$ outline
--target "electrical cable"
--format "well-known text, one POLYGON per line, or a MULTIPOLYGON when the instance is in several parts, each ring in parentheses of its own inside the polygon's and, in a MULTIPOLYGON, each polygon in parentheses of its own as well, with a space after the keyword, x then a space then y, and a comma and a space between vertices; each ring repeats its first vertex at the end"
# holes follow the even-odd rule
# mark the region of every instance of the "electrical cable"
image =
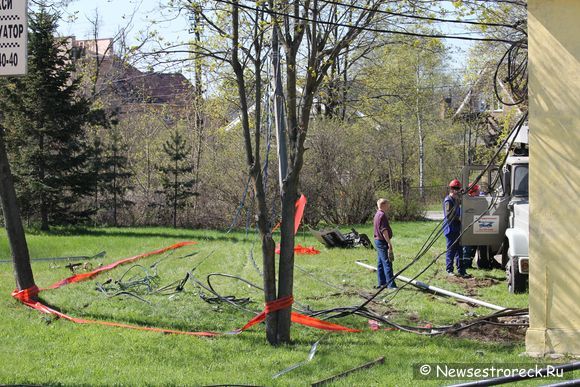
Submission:
MULTIPOLYGON (((315 20, 305 17, 279 12, 272 10, 267 10, 266 12, 272 15, 290 18, 291 19, 307 22, 315 22, 319 24, 337 27, 344 27, 349 29, 353 29, 361 31, 380 33, 385 33, 428 38, 441 38, 462 40, 475 41, 499 42, 511 44, 514 42, 506 39, 488 38, 478 38, 463 36, 457 36, 442 34, 426 34, 403 31, 392 30, 358 26, 319 20, 315 20)), ((244 5, 227 0, 215 0, 216 2, 226 4, 253 11, 260 11, 262 10, 253 6, 244 5)))
POLYGON ((528 82, 527 65, 528 61, 527 56, 527 51, 524 55, 520 55, 519 49, 527 49, 527 39, 512 43, 508 49, 504 54, 496 67, 494 74, 494 90, 496 98, 503 104, 507 106, 516 106, 527 102, 528 96, 528 82), (509 86, 510 91, 515 98, 513 102, 505 101, 498 90, 499 76, 499 72, 502 65, 507 58, 507 74, 505 80, 509 86))
POLYGON ((236 224, 238 220, 239 215, 240 215, 245 203, 245 201, 250 184, 251 180, 251 176, 248 176, 248 181, 247 179, 246 185, 244 189, 243 194, 237 209, 231 224, 228 229, 227 228, 226 234, 228 234, 232 231, 236 224))
POLYGON ((470 20, 466 20, 448 19, 424 16, 408 14, 384 10, 374 10, 353 4, 347 4, 329 0, 319 0, 325 3, 346 7, 353 9, 357 9, 363 11, 373 11, 377 13, 390 15, 400 17, 421 20, 433 21, 445 23, 464 24, 475 25, 489 27, 499 27, 512 28, 517 30, 521 32, 517 27, 517 23, 513 25, 508 24, 496 23, 487 23, 470 20))

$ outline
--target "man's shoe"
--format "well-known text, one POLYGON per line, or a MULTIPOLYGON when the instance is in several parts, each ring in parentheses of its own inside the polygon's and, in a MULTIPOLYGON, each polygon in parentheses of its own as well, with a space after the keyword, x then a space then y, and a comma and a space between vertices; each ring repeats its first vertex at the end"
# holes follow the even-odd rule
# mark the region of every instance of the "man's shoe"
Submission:
POLYGON ((454 273, 452 272, 447 272, 447 276, 450 277, 450 276, 454 276, 454 273))
POLYGON ((463 273, 465 274, 458 274, 458 277, 466 279, 470 278, 474 277, 473 276, 467 273, 463 273))

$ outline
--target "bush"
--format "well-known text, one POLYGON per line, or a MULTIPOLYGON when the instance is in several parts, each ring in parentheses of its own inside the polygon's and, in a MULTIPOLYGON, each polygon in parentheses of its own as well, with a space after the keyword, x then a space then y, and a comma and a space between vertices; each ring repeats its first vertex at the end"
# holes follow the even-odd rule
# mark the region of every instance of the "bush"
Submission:
POLYGON ((418 194, 414 192, 408 195, 407 201, 401 193, 388 191, 379 191, 377 194, 377 198, 383 197, 389 200, 390 206, 389 214, 391 219, 402 220, 413 220, 422 219, 425 209, 424 203, 423 205, 418 194))

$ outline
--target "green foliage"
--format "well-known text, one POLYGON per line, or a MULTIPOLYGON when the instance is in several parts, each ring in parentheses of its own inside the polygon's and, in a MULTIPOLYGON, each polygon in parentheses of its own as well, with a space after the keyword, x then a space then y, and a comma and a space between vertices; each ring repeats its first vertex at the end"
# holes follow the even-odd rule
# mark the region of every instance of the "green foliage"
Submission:
POLYGON ((197 193, 193 192, 193 188, 195 180, 190 176, 193 170, 189 157, 191 149, 188 143, 177 129, 175 129, 168 140, 163 144, 163 150, 167 159, 164 164, 158 168, 162 174, 162 181, 163 193, 170 205, 173 211, 173 226, 177 228, 177 214, 178 210, 184 207, 188 199, 197 193))
POLYGON ((458 126, 451 123, 449 118, 442 115, 442 104, 449 90, 441 85, 452 85, 450 76, 445 70, 448 60, 445 48, 439 40, 408 39, 401 44, 387 46, 374 52, 370 60, 362 67, 359 79, 360 87, 358 91, 361 104, 356 108, 366 116, 362 118, 368 126, 374 128, 377 135, 367 143, 367 150, 380 158, 375 162, 381 183, 376 190, 394 193, 405 200, 398 215, 406 219, 416 216, 420 211, 419 202, 429 201, 437 195, 440 182, 459 173, 462 163, 461 153, 462 139, 458 126))
POLYGON ((401 220, 418 219, 422 217, 425 209, 425 206, 416 193, 416 191, 414 197, 405 199, 402 193, 396 192, 379 191, 376 195, 377 199, 383 197, 388 199, 390 203, 390 208, 389 213, 393 220, 401 220))
POLYGON ((318 119, 313 121, 311 132, 306 145, 308 149, 305 155, 305 163, 301 180, 301 188, 309 200, 306 209, 305 221, 312 225, 316 225, 321 220, 330 224, 364 223, 372 216, 375 201, 375 191, 380 182, 380 162, 373 153, 367 151, 369 144, 378 141, 376 131, 355 123, 342 121, 338 119, 318 119))
POLYGON ((32 13, 30 19, 28 75, 20 78, 14 77, 1 80, 1 86, 4 91, 0 97, 0 109, 3 113, 3 125, 6 129, 6 139, 13 164, 13 172, 16 176, 18 194, 26 216, 36 218, 38 210, 42 228, 47 229, 50 223, 60 224, 73 222, 88 215, 87 211, 77 211, 75 203, 90 192, 89 182, 85 179, 87 156, 83 139, 84 125, 89 122, 103 122, 102 111, 90 111, 90 102, 78 96, 78 80, 70 80, 74 67, 65 50, 66 41, 55 37, 58 16, 50 13, 42 6, 38 11, 32 13))
POLYGON ((99 224, 106 223, 118 225, 118 212, 123 208, 133 204, 124 198, 130 186, 130 179, 133 174, 128 168, 128 160, 127 156, 128 146, 124 141, 117 125, 113 125, 108 132, 95 130, 92 143, 89 147, 89 161, 88 166, 89 172, 87 177, 93 185, 93 209, 96 213, 95 219, 99 224))

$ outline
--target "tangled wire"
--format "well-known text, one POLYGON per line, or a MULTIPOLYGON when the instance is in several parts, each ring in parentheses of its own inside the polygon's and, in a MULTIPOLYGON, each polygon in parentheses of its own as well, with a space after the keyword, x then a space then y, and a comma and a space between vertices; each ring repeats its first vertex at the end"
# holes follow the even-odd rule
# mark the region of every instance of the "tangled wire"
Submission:
POLYGON ((512 44, 504 54, 496 67, 494 77, 494 91, 497 98, 502 104, 509 106, 513 106, 522 104, 527 105, 528 97, 528 46, 526 38, 512 44), (499 90, 505 83, 512 97, 513 101, 507 101, 502 96, 499 90), (506 75, 501 77, 500 72, 506 75), (499 70, 505 69, 504 72, 499 70))

